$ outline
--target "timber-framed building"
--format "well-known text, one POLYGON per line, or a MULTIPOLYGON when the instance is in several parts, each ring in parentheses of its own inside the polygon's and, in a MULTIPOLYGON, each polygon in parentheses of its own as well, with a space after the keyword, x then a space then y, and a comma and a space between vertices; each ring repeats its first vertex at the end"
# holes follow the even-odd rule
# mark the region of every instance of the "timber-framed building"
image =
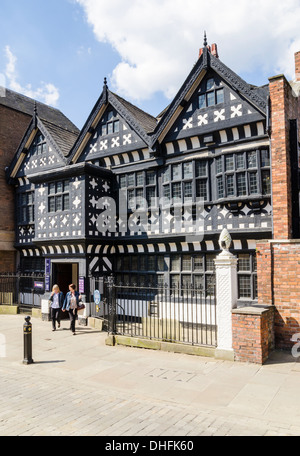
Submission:
POLYGON ((19 251, 21 272, 45 272, 49 279, 46 283, 46 293, 57 282, 66 293, 68 283, 76 282, 83 293, 89 294, 89 276, 101 277, 113 274, 118 282, 146 284, 153 283, 182 287, 188 284, 206 289, 213 272, 215 256, 221 251, 218 242, 222 228, 227 228, 233 239, 232 251, 239 257, 239 304, 244 304, 257 300, 256 254, 256 241, 272 238, 272 222, 269 121, 269 86, 258 87, 248 84, 223 63, 219 57, 216 45, 208 46, 205 41, 198 60, 172 102, 156 119, 109 90, 106 80, 101 94, 81 131, 76 131, 65 125, 40 118, 39 109, 35 110, 32 120, 7 172, 7 179, 15 188, 16 224, 15 248, 19 251), (198 229, 199 217, 202 221, 203 237, 198 229), (201 212, 197 208, 198 201, 203 201, 201 212))

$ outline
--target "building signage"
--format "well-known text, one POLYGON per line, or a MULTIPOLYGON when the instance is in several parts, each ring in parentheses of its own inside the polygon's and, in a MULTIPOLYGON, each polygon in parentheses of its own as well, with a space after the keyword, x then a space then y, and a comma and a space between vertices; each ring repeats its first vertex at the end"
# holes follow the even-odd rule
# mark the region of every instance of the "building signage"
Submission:
POLYGON ((79 292, 80 294, 84 294, 85 292, 85 278, 83 277, 79 277, 79 292))
POLYGON ((42 282, 38 281, 35 281, 34 284, 34 289, 37 290, 44 290, 44 282, 40 281, 42 282))
POLYGON ((46 259, 45 262, 45 272, 47 276, 47 274, 50 275, 51 273, 51 261, 50 259, 46 259))
POLYGON ((45 290, 46 292, 50 292, 50 285, 51 267, 51 261, 50 259, 46 259, 45 262, 45 290))
POLYGON ((46 275, 45 278, 45 290, 46 292, 50 292, 50 275, 46 275))
POLYGON ((99 290, 95 290, 94 295, 94 301, 97 307, 98 305, 99 307, 99 305, 101 301, 101 296, 99 290))

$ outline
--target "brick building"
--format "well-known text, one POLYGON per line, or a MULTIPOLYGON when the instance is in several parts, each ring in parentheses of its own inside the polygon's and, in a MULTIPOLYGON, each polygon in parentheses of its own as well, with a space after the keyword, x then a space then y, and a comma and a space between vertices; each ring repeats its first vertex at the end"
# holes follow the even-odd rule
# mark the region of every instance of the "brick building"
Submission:
POLYGON ((72 281, 76 283, 90 276, 106 276, 114 272, 117 282, 165 284, 182 289, 187 285, 207 289, 214 273, 214 260, 219 251, 218 239, 223 228, 227 228, 232 235, 234 252, 239 256, 239 305, 257 301, 257 283, 255 250, 257 240, 270 239, 272 235, 268 101, 269 86, 256 87, 247 83, 225 65, 218 56, 217 45, 208 46, 206 40, 196 63, 171 104, 156 118, 144 112, 108 89, 106 80, 102 92, 75 143, 71 134, 62 136, 62 130, 44 121, 38 109, 30 124, 7 173, 8 180, 15 186, 16 201, 31 201, 31 211, 35 213, 35 219, 29 220, 30 214, 17 209, 16 246, 20 254, 20 270, 31 272, 45 270, 45 260, 51 263, 51 281, 63 284, 72 281), (117 223, 107 224, 99 201, 105 197, 115 199, 118 215, 123 211, 117 223), (143 218, 146 223, 136 222, 137 210, 148 209, 143 218), (202 237, 194 231, 201 218, 203 229, 202 237), (199 213, 198 199, 203 202, 203 210, 199 213), (120 199, 122 194, 125 198, 125 204, 120 199))
POLYGON ((274 306, 275 316, 274 326, 276 348, 290 349, 295 343, 300 333, 300 289, 299 285, 300 269, 299 196, 299 131, 300 109, 299 97, 300 91, 300 52, 296 52, 295 57, 295 78, 292 82, 287 81, 284 75, 279 75, 269 79, 270 93, 271 125, 270 137, 271 142, 272 176, 273 219, 273 230, 272 241, 257 243, 258 277, 258 300, 259 304, 274 306))
POLYGON ((300 52, 296 52, 295 57, 295 79, 288 82, 283 74, 269 78, 270 143, 272 179, 272 238, 268 240, 258 241, 256 246, 258 286, 258 307, 251 309, 238 309, 233 311, 233 325, 234 347, 236 359, 243 361, 252 361, 262 363, 268 358, 269 353, 274 347, 279 349, 292 350, 294 356, 299 356, 296 344, 300 338, 300 252, 299 211, 299 125, 300 105, 299 101, 300 87, 300 52))
MULTIPOLYGON (((299 224, 299 159, 298 155, 299 79, 299 53, 296 54, 296 80, 290 83, 282 76, 270 77, 269 84, 259 87, 246 83, 220 60, 216 44, 208 46, 205 39, 199 58, 171 104, 157 118, 149 115, 109 90, 106 80, 102 92, 80 133, 74 130, 65 118, 62 125, 56 115, 52 121, 37 107, 7 171, 7 180, 15 187, 16 217, 16 233, 15 246, 19 254, 19 266, 23 272, 44 272, 48 274, 47 293, 53 283, 60 283, 64 290, 71 281, 80 286, 82 292, 90 296, 88 277, 104 277, 114 273, 117 283, 166 285, 178 289, 182 296, 186 284, 206 291, 214 274, 214 260, 220 252, 219 237, 224 227, 232 236, 232 251, 238 258, 238 308, 260 304, 274 306, 276 340, 282 348, 290 346, 291 335, 298 331, 300 321, 299 310, 300 294, 297 281, 300 277, 298 254, 299 224), (194 229, 201 218, 203 237, 196 236, 194 229), (114 215, 107 209, 115 205, 114 215), (198 212, 199 199, 203 208, 198 212)), ((270 317, 258 312, 251 322, 261 319, 266 337, 270 338, 270 317)), ((236 331, 242 334, 239 328, 248 319, 241 313, 233 315, 236 331)))
MULTIPOLYGON (((17 251, 14 246, 15 242, 15 211, 14 190, 12 186, 8 185, 5 174, 5 169, 9 166, 22 139, 33 117, 35 103, 42 119, 46 119, 50 122, 67 122, 65 116, 57 110, 13 91, 4 88, 0 88, 0 177, 1 205, 2 215, 6 214, 0 218, 0 272, 5 273, 10 272, 14 272, 17 266, 17 251)), ((77 131, 76 127, 73 124, 72 128, 77 131)))

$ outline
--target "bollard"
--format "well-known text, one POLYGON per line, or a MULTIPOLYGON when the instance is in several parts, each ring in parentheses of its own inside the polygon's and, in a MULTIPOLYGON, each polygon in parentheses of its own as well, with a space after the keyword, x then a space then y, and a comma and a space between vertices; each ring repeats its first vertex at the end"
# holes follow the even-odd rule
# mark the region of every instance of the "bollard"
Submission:
POLYGON ((25 319, 25 323, 23 327, 24 333, 24 357, 23 364, 24 364, 28 365, 33 363, 34 362, 32 358, 32 325, 30 321, 31 317, 27 316, 25 319))

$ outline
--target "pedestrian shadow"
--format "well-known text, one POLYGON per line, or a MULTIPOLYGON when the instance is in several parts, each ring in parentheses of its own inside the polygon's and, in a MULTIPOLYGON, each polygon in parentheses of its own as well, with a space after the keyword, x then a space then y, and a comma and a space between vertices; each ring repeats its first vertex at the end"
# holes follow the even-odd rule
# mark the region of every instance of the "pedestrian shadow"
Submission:
POLYGON ((51 360, 49 361, 34 361, 34 364, 49 364, 64 363, 67 361, 65 360, 51 360))
MULTIPOLYGON (((94 333, 101 334, 106 332, 102 330, 85 327, 76 326, 75 330, 78 334, 79 332, 83 334, 83 333, 88 334, 96 334, 94 333)), ((65 327, 58 330, 56 331, 71 331, 70 328, 67 328, 65 327)))
POLYGON ((103 334, 103 331, 97 330, 90 330, 86 329, 76 328, 76 335, 93 334, 103 334))

